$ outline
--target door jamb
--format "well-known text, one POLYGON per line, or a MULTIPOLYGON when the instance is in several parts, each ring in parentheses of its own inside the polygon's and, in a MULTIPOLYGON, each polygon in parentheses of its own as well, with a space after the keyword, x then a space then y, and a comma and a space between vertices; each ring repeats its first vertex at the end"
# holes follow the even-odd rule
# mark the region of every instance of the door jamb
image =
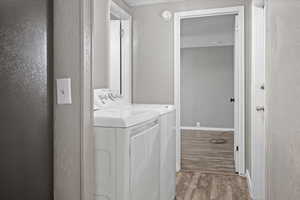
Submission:
MULTIPOLYGON (((264 9, 264 41, 264 50, 265 52, 264 59, 266 59, 266 32, 267 12, 266 13, 267 7, 267 1, 260 0, 262 1, 257 1, 252 3, 252 41, 251 76, 251 136, 251 177, 253 185, 252 192, 253 198, 264 199, 266 199, 266 168, 266 144, 265 131, 264 135, 257 134, 255 130, 256 123, 255 125, 256 107, 256 87, 255 70, 256 68, 255 63, 258 58, 255 54, 256 50, 256 37, 260 37, 262 36, 257 34, 257 20, 263 20, 255 16, 254 9, 264 9), (261 151, 261 145, 263 146, 264 150, 261 151), (263 191, 257 191, 263 188, 263 191), (259 7, 261 8, 254 8, 259 7), (256 165, 259 164, 259 166, 256 165)), ((266 69, 266 60, 264 62, 264 66, 266 69)), ((264 104, 265 108, 266 109, 266 104, 264 104)), ((266 116, 266 110, 264 115, 266 116)))
POLYGON ((81 116, 80 122, 81 126, 80 155, 80 199, 85 200, 92 200, 94 197, 94 182, 93 149, 93 141, 92 126, 93 112, 92 114, 93 106, 93 98, 92 75, 92 26, 91 26, 93 18, 92 19, 93 11, 93 0, 83 0, 80 4, 80 62, 81 66, 80 79, 80 100, 81 104, 80 109, 81 116))
POLYGON ((211 9, 176 12, 174 15, 174 100, 176 111, 176 166, 177 171, 179 171, 181 167, 181 139, 180 116, 180 51, 180 23, 182 19, 204 17, 212 16, 229 15, 237 15, 239 20, 238 20, 240 48, 239 53, 239 67, 235 71, 239 73, 237 73, 238 85, 239 87, 235 93, 235 97, 237 105, 235 111, 235 115, 239 115, 237 122, 235 122, 235 131, 240 133, 238 139, 237 143, 239 147, 238 159, 238 169, 235 170, 240 174, 243 175, 245 174, 245 54, 244 56, 245 50, 245 44, 244 40, 245 36, 244 25, 244 6, 239 6, 237 7, 231 7, 211 9))

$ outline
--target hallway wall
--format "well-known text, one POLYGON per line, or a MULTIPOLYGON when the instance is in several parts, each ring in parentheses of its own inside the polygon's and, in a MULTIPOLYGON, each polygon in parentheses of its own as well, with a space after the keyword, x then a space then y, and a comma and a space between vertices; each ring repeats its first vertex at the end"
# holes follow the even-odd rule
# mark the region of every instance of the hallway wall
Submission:
POLYGON ((181 126, 195 126, 198 121, 202 127, 225 128, 234 128, 234 103, 229 100, 234 97, 234 46, 216 46, 214 47, 190 48, 181 49, 181 126))
POLYGON ((299 56, 300 48, 300 0, 269 0, 267 6, 268 17, 267 38, 268 42, 267 47, 267 80, 266 84, 267 100, 266 114, 267 118, 266 122, 267 152, 267 184, 268 196, 267 200, 293 200, 300 199, 300 120, 300 60, 299 56))

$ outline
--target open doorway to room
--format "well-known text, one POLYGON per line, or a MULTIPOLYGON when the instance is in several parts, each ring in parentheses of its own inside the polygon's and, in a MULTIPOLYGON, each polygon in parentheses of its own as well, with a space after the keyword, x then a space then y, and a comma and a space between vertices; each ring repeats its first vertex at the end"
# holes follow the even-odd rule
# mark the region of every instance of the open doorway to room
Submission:
POLYGON ((175 13, 175 104, 177 111, 177 169, 235 173, 244 174, 244 34, 243 7, 234 7, 209 10, 201 10, 175 13))

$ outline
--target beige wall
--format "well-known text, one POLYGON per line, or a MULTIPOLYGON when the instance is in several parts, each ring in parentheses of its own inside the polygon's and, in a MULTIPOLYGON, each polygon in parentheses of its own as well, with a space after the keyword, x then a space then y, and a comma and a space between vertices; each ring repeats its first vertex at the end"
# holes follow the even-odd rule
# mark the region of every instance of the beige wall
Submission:
POLYGON ((268 200, 293 200, 300 199, 300 59, 299 55, 300 49, 300 0, 269 0, 268 7, 268 30, 267 37, 268 43, 267 48, 268 52, 267 61, 267 82, 266 86, 267 96, 267 122, 266 126, 267 142, 267 172, 268 200))
MULTIPOLYGON (((94 0, 94 16, 93 39, 93 46, 94 50, 93 63, 93 80, 94 88, 103 88, 108 87, 108 77, 109 55, 109 35, 108 37, 109 31, 109 0, 94 0)), ((131 9, 121 0, 114 0, 115 4, 116 3, 125 10, 131 13, 131 9)))

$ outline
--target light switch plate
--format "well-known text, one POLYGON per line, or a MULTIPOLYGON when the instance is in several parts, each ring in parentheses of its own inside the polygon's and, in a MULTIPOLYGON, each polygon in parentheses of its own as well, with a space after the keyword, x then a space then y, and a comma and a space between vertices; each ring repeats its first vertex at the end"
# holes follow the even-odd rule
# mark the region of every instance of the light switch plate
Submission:
POLYGON ((56 79, 57 87, 57 104, 72 104, 71 85, 71 79, 69 78, 66 78, 62 79, 56 79))

